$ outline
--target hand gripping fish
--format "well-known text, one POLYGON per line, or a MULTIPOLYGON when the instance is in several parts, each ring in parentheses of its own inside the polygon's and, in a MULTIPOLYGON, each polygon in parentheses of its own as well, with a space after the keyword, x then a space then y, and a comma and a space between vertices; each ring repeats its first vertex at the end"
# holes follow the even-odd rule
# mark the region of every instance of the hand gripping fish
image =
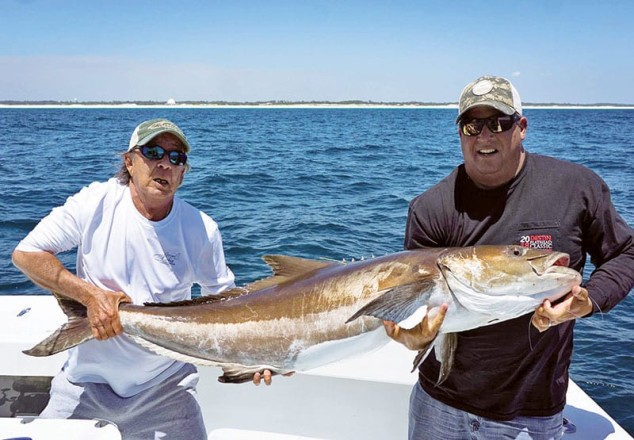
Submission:
MULTIPOLYGON (((427 314, 446 302, 449 307, 435 344, 440 344, 446 335, 511 319, 532 312, 546 297, 553 301, 562 296, 581 281, 579 273, 567 267, 569 260, 568 254, 528 249, 518 246, 479 246, 462 248, 435 248, 405 251, 351 263, 307 259, 278 255, 264 256, 274 275, 217 296, 208 296, 178 303, 121 304, 119 311, 124 334, 116 337, 129 337, 142 346, 161 355, 196 364, 218 366, 224 370, 220 382, 237 383, 250 381, 256 372, 268 369, 275 374, 307 370, 381 347, 389 341, 381 324, 384 319, 394 321, 405 328, 413 327, 427 314)), ((56 295, 69 320, 47 338, 24 353, 35 356, 48 356, 70 348, 92 338, 85 307, 75 301, 56 295)), ((440 360, 451 362, 450 352, 440 360)))

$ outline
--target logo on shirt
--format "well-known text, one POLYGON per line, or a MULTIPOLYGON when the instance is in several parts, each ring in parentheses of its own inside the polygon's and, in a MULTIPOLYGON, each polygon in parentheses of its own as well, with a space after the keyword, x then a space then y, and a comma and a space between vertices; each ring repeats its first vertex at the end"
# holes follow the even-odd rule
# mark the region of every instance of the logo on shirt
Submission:
POLYGON ((520 237, 520 245, 527 248, 536 249, 553 249, 553 242, 552 235, 548 234, 524 235, 520 237))
POLYGON ((163 254, 165 255, 157 254, 154 255, 154 259, 159 262, 169 266, 174 266, 178 260, 180 256, 180 253, 173 254, 167 253, 163 254))

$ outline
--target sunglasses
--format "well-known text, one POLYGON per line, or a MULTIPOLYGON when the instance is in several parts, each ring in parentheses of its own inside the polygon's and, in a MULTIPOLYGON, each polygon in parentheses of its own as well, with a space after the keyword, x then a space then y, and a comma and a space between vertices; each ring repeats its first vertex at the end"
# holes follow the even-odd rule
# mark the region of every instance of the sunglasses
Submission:
POLYGON ((155 161, 162 160, 166 153, 168 155, 169 161, 172 165, 183 166, 186 164, 188 158, 186 153, 177 151, 167 151, 160 146, 141 146, 137 148, 145 158, 155 161))
POLYGON ((510 116, 506 115, 501 115, 482 119, 460 120, 459 125, 461 132, 466 136, 476 136, 480 134, 485 124, 491 133, 500 133, 509 130, 522 117, 516 113, 510 116))

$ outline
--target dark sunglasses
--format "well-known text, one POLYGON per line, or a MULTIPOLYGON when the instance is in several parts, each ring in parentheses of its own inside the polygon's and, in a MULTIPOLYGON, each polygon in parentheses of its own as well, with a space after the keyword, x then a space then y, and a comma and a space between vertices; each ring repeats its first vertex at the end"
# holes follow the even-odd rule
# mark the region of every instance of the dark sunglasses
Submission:
POLYGON ((186 153, 177 151, 167 151, 160 146, 141 146, 137 148, 141 153, 144 157, 150 160, 162 160, 166 153, 168 155, 169 161, 172 165, 183 166, 186 164, 188 158, 186 153))
POLYGON ((465 120, 461 119, 459 122, 459 126, 462 133, 466 136, 476 136, 480 134, 485 124, 491 133, 500 133, 509 130, 522 117, 516 113, 510 116, 506 115, 500 115, 492 117, 480 119, 475 118, 470 120, 465 120))

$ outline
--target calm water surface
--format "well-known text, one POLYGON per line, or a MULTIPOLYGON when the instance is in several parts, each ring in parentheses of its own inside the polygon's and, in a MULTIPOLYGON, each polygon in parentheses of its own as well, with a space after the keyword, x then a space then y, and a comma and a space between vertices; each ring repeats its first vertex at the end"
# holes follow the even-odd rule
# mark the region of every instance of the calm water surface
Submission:
MULTIPOLYGON (((350 259, 375 256, 401 250, 408 201, 438 181, 462 160, 453 120, 457 111, 449 109, 100 109, 67 108, 63 109, 0 109, 0 124, 3 134, 0 165, 0 294, 26 295, 43 293, 10 264, 10 250, 54 207, 92 181, 108 179, 116 172, 120 162, 119 153, 126 149, 131 132, 141 120, 167 116, 184 129, 194 147, 189 159, 192 166, 179 195, 212 216, 220 225, 228 261, 240 284, 270 275, 260 256, 271 252, 314 258, 350 259)), ((525 147, 532 152, 552 155, 589 166, 601 175, 610 186, 617 209, 630 225, 634 225, 634 177, 631 132, 634 127, 634 110, 527 110, 529 129, 525 147)), ((634 298, 630 295, 609 314, 578 322, 571 377, 629 432, 634 434, 634 298)), ((68 267, 74 268, 74 253, 60 256, 68 267)), ((544 183, 544 191, 557 191, 544 183)))

